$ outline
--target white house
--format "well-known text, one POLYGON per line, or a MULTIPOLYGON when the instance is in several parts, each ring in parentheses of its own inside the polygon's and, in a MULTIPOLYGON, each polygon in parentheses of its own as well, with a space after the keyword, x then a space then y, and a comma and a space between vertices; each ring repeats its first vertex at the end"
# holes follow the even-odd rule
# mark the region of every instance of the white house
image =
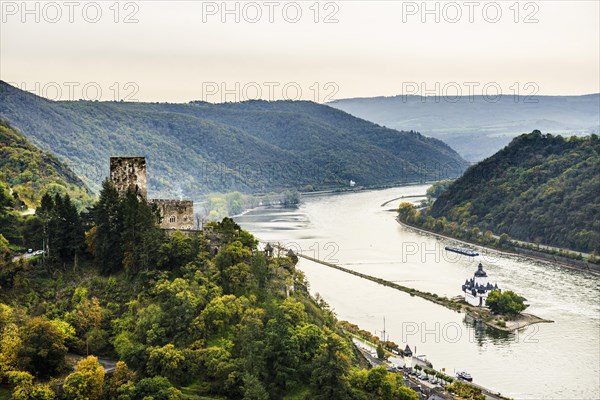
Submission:
POLYGON ((481 307, 485 306, 487 297, 490 291, 495 290, 499 290, 497 284, 493 285, 489 282, 487 274, 483 269, 482 263, 479 263, 477 271, 475 273, 473 278, 466 280, 462 287, 466 302, 472 305, 481 307))

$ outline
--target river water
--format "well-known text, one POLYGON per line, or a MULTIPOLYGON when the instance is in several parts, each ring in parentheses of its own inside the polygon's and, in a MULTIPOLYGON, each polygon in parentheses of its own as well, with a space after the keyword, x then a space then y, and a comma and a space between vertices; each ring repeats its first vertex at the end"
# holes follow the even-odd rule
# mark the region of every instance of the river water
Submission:
POLYGON ((468 320, 464 315, 419 298, 301 258, 298 267, 305 273, 313 294, 320 293, 341 320, 347 320, 382 337, 383 318, 388 338, 404 347, 407 343, 418 355, 426 355, 436 369, 444 368, 448 374, 466 369, 473 377, 474 382, 510 397, 520 399, 600 399, 600 289, 597 278, 563 267, 516 256, 507 256, 484 252, 475 259, 446 252, 443 246, 456 245, 453 241, 415 232, 397 224, 393 210, 402 201, 419 200, 414 197, 382 204, 398 197, 424 194, 428 185, 417 185, 374 191, 306 197, 298 209, 257 209, 236 218, 239 224, 262 240, 279 242, 313 257, 414 288, 451 297, 458 296, 465 279, 472 277, 478 263, 482 262, 491 282, 498 284, 501 289, 512 290, 525 297, 530 305, 527 312, 556 322, 533 325, 510 334, 496 331, 468 320))

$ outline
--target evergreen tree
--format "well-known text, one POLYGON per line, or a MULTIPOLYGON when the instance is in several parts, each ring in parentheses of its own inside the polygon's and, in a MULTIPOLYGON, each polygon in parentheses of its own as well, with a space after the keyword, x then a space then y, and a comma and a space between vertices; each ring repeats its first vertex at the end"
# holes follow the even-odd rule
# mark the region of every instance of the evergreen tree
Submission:
POLYGON ((122 201, 122 207, 121 209, 123 221, 121 237, 123 245, 123 266, 128 272, 133 273, 143 269, 147 270, 156 266, 158 250, 162 242, 162 233, 158 224, 159 218, 158 211, 154 205, 149 204, 144 200, 140 200, 136 194, 132 191, 128 191, 122 201))
POLYGON ((96 227, 96 231, 94 247, 95 251, 95 259, 103 274, 107 274, 118 271, 122 266, 122 246, 121 239, 122 225, 119 194, 113 184, 107 178, 103 183, 99 200, 92 212, 93 217, 96 227))

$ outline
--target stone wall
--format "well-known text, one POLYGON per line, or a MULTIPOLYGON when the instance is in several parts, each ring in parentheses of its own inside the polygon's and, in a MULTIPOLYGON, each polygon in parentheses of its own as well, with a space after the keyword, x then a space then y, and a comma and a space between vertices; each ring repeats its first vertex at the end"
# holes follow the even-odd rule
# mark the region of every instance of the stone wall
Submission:
POLYGON ((110 157, 110 178, 120 195, 123 195, 130 189, 134 190, 137 195, 142 199, 147 199, 147 181, 146 162, 144 157, 124 157, 110 157))
POLYGON ((193 230, 194 228, 193 201, 189 200, 156 199, 155 199, 153 199, 149 202, 156 204, 160 211, 162 219, 161 224, 161 228, 166 229, 193 230))

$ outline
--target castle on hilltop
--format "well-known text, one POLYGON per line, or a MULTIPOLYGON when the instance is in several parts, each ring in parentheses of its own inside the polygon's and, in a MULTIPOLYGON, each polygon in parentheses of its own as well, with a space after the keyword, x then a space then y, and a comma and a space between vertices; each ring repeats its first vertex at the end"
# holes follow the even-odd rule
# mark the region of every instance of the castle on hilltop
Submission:
POLYGON ((141 199, 157 205, 161 216, 161 228, 168 230, 194 230, 193 200, 159 199, 147 199, 147 174, 145 157, 118 156, 110 158, 110 177, 111 181, 121 196, 131 189, 141 199))

